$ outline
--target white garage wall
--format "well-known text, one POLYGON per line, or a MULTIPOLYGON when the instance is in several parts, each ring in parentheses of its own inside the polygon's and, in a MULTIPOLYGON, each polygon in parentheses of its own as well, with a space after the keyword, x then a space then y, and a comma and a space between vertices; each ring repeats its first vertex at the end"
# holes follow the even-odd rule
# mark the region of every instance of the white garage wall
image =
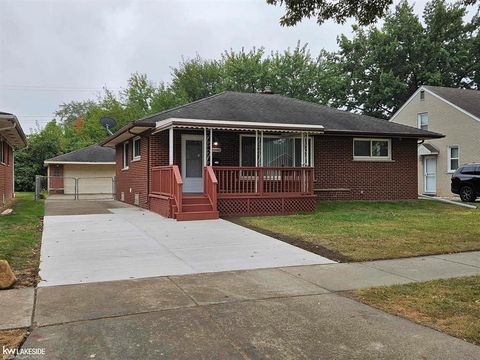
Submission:
MULTIPOLYGON (((78 184, 79 188, 79 194, 112 194, 112 178, 116 175, 115 164, 108 165, 102 164, 64 164, 64 177, 68 178, 69 177, 79 178, 78 184)), ((66 181, 64 185, 64 194, 75 194, 74 182, 66 181)))

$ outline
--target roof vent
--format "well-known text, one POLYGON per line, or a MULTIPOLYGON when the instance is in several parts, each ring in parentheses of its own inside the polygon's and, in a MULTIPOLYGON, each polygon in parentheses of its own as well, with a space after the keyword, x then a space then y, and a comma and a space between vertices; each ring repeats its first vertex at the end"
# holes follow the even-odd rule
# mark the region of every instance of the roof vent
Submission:
POLYGON ((264 91, 263 89, 262 94, 274 94, 274 93, 271 88, 270 86, 265 86, 264 91))

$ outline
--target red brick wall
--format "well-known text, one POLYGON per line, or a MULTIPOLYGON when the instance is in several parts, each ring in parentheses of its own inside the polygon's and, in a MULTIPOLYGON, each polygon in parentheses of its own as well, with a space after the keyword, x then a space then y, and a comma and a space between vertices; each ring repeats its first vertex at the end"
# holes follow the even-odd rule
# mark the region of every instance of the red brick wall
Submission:
POLYGON ((322 191, 317 193, 319 199, 332 200, 387 200, 414 199, 418 198, 417 187, 417 141, 413 139, 392 139, 392 162, 353 161, 353 138, 337 136, 315 136, 315 175, 316 181, 315 188, 322 189, 344 189, 344 191, 322 191))
POLYGON ((13 161, 13 149, 5 142, 3 142, 4 146, 4 163, 0 163, 0 205, 3 205, 11 199, 13 195, 13 168, 14 170, 13 161))
POLYGON ((129 146, 129 166, 127 170, 123 169, 123 143, 116 145, 116 199, 121 201, 121 193, 124 192, 124 202, 130 204, 134 204, 135 194, 139 194, 139 207, 148 208, 148 185, 147 172, 149 167, 148 162, 149 164, 149 141, 148 132, 141 136, 141 156, 140 160, 132 161, 132 139, 128 140, 129 146))

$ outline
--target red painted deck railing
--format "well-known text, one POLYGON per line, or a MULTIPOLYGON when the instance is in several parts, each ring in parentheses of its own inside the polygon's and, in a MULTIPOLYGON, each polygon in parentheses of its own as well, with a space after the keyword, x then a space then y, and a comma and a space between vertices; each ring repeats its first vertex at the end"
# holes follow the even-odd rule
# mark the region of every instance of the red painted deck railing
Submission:
POLYGON ((230 167, 221 166, 217 167, 212 167, 218 181, 218 196, 247 196, 256 195, 260 196, 271 195, 314 195, 313 189, 314 169, 311 167, 230 167))
POLYGON ((218 182, 214 172, 212 166, 208 166, 204 167, 204 193, 209 199, 212 205, 212 208, 215 212, 217 209, 217 195, 218 187, 217 189, 218 182))
POLYGON ((183 211, 182 210, 182 204, 183 184, 179 169, 177 165, 173 165, 169 166, 162 166, 152 167, 151 188, 151 192, 152 194, 165 196, 173 198, 179 212, 183 211))

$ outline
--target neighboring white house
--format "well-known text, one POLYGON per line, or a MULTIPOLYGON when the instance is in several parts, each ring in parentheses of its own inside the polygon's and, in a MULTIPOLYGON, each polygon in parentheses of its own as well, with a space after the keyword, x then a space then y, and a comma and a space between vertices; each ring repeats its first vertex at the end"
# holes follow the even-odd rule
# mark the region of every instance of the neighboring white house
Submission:
POLYGON ((114 192, 114 180, 116 172, 115 163, 115 150, 97 145, 87 147, 43 161, 48 168, 47 172, 48 178, 48 192, 52 194, 66 194, 71 195, 76 193, 80 195, 104 195, 113 196, 114 192))
POLYGON ((418 165, 418 175, 419 193, 447 197, 454 196, 450 190, 451 174, 462 164, 472 162, 480 162, 480 91, 430 86, 421 86, 392 117, 390 121, 416 127, 443 134, 444 138, 425 141, 418 149, 419 160, 418 165))

